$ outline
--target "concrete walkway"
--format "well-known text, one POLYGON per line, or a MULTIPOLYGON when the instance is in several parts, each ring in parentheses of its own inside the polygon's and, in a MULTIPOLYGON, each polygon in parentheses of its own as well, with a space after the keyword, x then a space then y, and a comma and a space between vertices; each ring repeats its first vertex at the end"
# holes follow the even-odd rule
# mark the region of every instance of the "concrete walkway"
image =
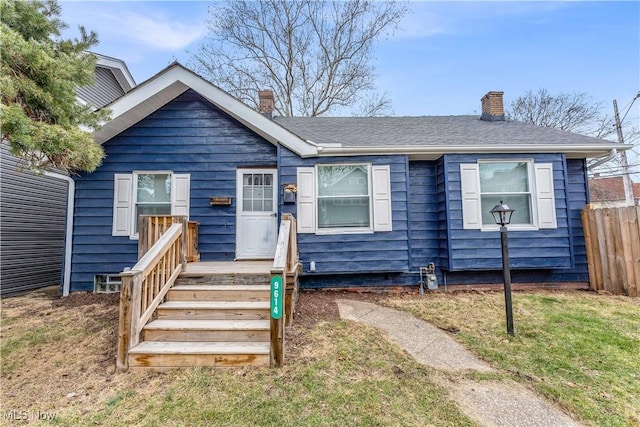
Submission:
MULTIPOLYGON (((493 368, 477 358, 456 342, 445 332, 428 323, 404 313, 388 308, 365 302, 349 300, 338 300, 337 304, 342 318, 373 326, 383 331, 390 340, 405 350, 421 364, 449 373, 479 372, 493 372, 493 368)), ((465 380, 453 382, 445 381, 441 384, 448 389, 452 399, 456 401, 462 411, 481 426, 491 427, 495 426, 524 427, 577 427, 582 426, 559 409, 547 402, 531 390, 512 381, 478 381, 465 380)))

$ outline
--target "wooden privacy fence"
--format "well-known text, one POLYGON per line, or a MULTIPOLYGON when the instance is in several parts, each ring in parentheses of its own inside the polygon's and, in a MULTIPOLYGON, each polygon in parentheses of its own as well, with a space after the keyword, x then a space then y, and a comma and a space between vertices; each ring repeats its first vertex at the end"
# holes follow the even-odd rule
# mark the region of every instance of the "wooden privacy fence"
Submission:
POLYGON ((590 286, 591 290, 601 290, 617 294, 629 295, 635 297, 639 295, 640 283, 640 206, 630 206, 630 207, 596 209, 588 207, 581 212, 586 245, 590 286))

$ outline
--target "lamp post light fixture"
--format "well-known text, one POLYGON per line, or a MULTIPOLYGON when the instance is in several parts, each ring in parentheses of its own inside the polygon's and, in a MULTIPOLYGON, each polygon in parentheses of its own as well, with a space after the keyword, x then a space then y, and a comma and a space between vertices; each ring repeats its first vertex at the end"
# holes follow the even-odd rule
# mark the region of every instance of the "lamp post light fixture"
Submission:
POLYGON ((507 331, 508 335, 514 336, 514 329, 512 309, 511 288, 511 280, 508 251, 507 226, 510 223, 512 215, 515 210, 510 208, 502 201, 489 212, 493 215, 496 224, 500 225, 502 256, 503 277, 505 300, 507 331))

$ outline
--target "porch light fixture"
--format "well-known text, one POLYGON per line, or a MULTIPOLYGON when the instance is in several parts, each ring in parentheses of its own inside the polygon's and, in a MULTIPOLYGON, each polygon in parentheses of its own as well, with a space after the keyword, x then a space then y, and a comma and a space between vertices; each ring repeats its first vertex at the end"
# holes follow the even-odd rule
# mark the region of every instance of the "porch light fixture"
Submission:
POLYGON ((507 331, 509 336, 514 336, 514 329, 512 309, 511 288, 511 281, 508 250, 507 225, 510 223, 512 215, 515 210, 510 208, 502 201, 489 212, 492 214, 497 225, 500 225, 502 256, 503 277, 505 300, 507 331))

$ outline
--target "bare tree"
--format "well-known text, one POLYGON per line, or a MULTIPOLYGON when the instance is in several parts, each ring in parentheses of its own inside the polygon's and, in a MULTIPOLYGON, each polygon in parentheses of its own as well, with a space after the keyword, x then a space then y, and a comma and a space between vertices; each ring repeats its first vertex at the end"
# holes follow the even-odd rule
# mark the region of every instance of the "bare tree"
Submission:
POLYGON ((293 1, 273 0, 243 1, 216 3, 210 7, 207 25, 210 33, 196 53, 192 55, 189 65, 202 75, 247 104, 257 106, 257 90, 270 89, 274 92, 276 113, 285 116, 314 116, 327 115, 347 109, 352 113, 371 116, 384 114, 390 107, 390 102, 386 95, 376 93, 374 84, 375 70, 371 63, 374 42, 382 36, 392 34, 407 11, 406 7, 395 2, 381 2, 365 0, 339 1, 323 1, 305 0, 293 1))
POLYGON ((586 93, 563 93, 552 95, 545 89, 540 89, 536 92, 529 91, 511 102, 506 112, 508 118, 515 120, 577 133, 605 136, 615 132, 612 119, 608 119, 601 116, 601 104, 593 101, 586 93))
MULTIPOLYGON (((567 93, 551 94, 545 89, 540 89, 536 92, 530 91, 511 102, 506 111, 507 118, 533 124, 572 132, 603 139, 617 140, 614 117, 602 113, 603 105, 598 102, 594 102, 590 96, 585 93, 567 93)), ((625 143, 634 145, 631 156, 634 160, 630 165, 631 172, 622 170, 619 160, 616 158, 598 168, 598 172, 609 175, 619 175, 623 173, 633 173, 639 157, 640 137, 640 131, 636 128, 623 123, 623 132, 625 136, 625 143)), ((591 163, 596 163, 592 159, 591 163)))

